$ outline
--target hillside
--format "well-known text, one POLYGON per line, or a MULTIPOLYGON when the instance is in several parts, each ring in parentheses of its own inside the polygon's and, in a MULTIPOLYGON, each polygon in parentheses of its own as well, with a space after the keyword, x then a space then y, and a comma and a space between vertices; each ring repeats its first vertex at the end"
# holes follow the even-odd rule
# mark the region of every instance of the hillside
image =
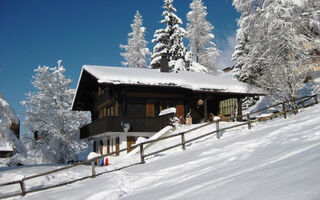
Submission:
MULTIPOLYGON (((79 182, 65 187, 27 195, 23 199, 120 199, 217 199, 222 200, 247 199, 276 199, 305 200, 318 199, 320 195, 320 114, 320 104, 300 112, 297 116, 290 115, 288 119, 278 119, 257 124, 250 131, 245 127, 238 129, 224 132, 222 138, 218 140, 213 136, 195 142, 187 146, 187 150, 183 151, 179 148, 146 159, 146 164, 133 167, 117 172, 100 176, 96 178, 79 182)), ((45 169, 26 167, 7 170, 0 167, 1 173, 0 182, 4 182, 6 177, 11 177, 14 173, 16 178, 21 174, 28 174, 38 172, 45 169)), ((90 173, 90 166, 84 166, 71 172, 49 176, 50 180, 57 176, 61 178, 78 176, 82 173, 90 173)), ((155 144, 153 148, 164 145, 163 142, 155 144)), ((48 180, 42 180, 43 185, 48 180)), ((30 180, 28 184, 33 184, 30 180)))

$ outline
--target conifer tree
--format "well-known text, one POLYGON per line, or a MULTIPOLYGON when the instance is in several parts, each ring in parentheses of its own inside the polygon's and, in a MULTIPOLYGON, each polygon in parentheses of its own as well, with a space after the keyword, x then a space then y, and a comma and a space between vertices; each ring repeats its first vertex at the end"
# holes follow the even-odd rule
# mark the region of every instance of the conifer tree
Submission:
POLYGON ((122 63, 123 66, 140 68, 145 67, 146 67, 147 63, 147 55, 149 54, 149 50, 147 47, 147 42, 145 39, 145 27, 142 26, 143 22, 143 20, 141 14, 137 11, 134 17, 133 24, 130 25, 132 29, 132 32, 128 34, 129 37, 127 43, 129 44, 125 45, 120 45, 120 48, 124 49, 124 52, 120 53, 122 57, 126 60, 122 63))
MULTIPOLYGON (((164 11, 161 15, 165 18, 161 22, 162 24, 166 24, 166 28, 156 30, 152 42, 156 43, 153 49, 153 53, 151 57, 152 59, 151 64, 151 68, 160 68, 160 59, 162 54, 164 53, 168 55, 169 61, 173 61, 173 63, 179 59, 185 60, 186 49, 183 43, 183 39, 186 33, 186 31, 179 25, 182 25, 182 21, 175 13, 178 11, 172 6, 173 0, 164 0, 164 4, 163 7, 164 11)), ((173 68, 172 64, 170 68, 173 68)))
POLYGON ((215 43, 213 42, 214 36, 212 32, 214 28, 206 19, 207 14, 206 7, 201 0, 193 0, 190 6, 191 11, 187 14, 187 18, 189 22, 187 25, 187 37, 190 42, 190 51, 193 57, 193 61, 197 62, 202 65, 209 69, 208 71, 216 71, 214 64, 215 59, 219 55, 219 51, 216 47, 215 43))

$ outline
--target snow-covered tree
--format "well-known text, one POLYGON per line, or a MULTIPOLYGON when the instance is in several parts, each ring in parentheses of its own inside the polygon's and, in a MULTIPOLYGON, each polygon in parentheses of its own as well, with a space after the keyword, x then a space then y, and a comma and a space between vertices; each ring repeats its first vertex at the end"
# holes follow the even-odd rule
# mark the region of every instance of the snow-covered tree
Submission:
POLYGON ((66 78, 64 74, 65 69, 61 64, 61 60, 58 60, 58 67, 50 68, 47 66, 39 67, 33 71, 35 72, 33 77, 32 84, 35 88, 37 92, 30 92, 26 94, 27 100, 21 103, 26 106, 25 119, 24 125, 33 133, 37 133, 39 139, 34 143, 33 147, 42 153, 42 163, 65 163, 66 159, 70 159, 81 150, 83 144, 80 140, 79 133, 79 128, 89 121, 89 115, 85 112, 81 112, 71 111, 71 105, 75 94, 75 90, 70 88, 71 80, 66 78))
POLYGON ((253 48, 249 45, 254 45, 249 40, 249 36, 254 27, 257 8, 261 6, 263 0, 233 0, 233 4, 237 11, 241 13, 241 16, 238 22, 237 39, 238 43, 235 48, 235 50, 232 56, 232 61, 235 63, 233 73, 236 78, 241 81, 252 84, 255 84, 254 80, 255 81, 261 71, 259 68, 252 69, 250 64, 248 63, 249 51, 253 48))
POLYGON ((121 56, 123 56, 125 60, 122 64, 123 66, 134 67, 142 68, 147 66, 147 55, 149 55, 149 50, 147 47, 147 42, 145 39, 145 27, 142 26, 143 22, 143 20, 141 14, 137 11, 134 17, 133 24, 130 25, 132 29, 132 32, 128 34, 129 37, 127 41, 129 43, 126 45, 120 45, 120 48, 124 49, 124 52, 121 53, 121 56))
MULTIPOLYGON (((173 0, 164 0, 164 4, 163 7, 164 11, 161 15, 165 18, 160 22, 167 25, 165 29, 159 29, 155 31, 154 38, 152 42, 157 44, 153 47, 153 52, 151 57, 152 59, 150 66, 152 68, 160 68, 160 63, 161 55, 165 53, 168 55, 169 61, 176 61, 179 59, 185 60, 186 49, 183 43, 183 39, 186 33, 186 31, 179 25, 182 25, 182 21, 175 13, 178 11, 172 6, 173 0)), ((170 66, 172 69, 175 62, 170 62, 173 64, 170 66)))
MULTIPOLYGON (((310 63, 315 56, 311 53, 314 49, 310 47, 313 43, 308 34, 304 33, 304 27, 308 27, 303 20, 306 11, 303 1, 281 0, 265 0, 255 2, 255 4, 247 5, 247 9, 241 8, 245 14, 241 16, 239 22, 238 39, 240 38, 239 44, 236 49, 234 56, 237 66, 236 71, 238 79, 262 87, 271 93, 280 96, 285 100, 290 100, 295 99, 297 90, 301 87, 306 76, 310 69, 310 63)), ((237 3, 246 1, 236 0, 237 3)))
POLYGON ((187 14, 187 18, 189 22, 187 25, 187 37, 189 40, 190 51, 192 55, 194 61, 209 69, 208 71, 216 71, 214 64, 215 59, 219 55, 219 51, 216 47, 215 43, 213 42, 214 36, 212 32, 214 27, 206 20, 207 13, 206 8, 201 0, 193 0, 190 6, 191 11, 187 14))
POLYGON ((24 154, 25 152, 25 148, 18 138, 16 136, 12 129, 13 124, 14 125, 19 125, 19 119, 15 112, 12 108, 2 96, 0 93, 0 150, 1 148, 8 149, 14 149, 19 153, 24 154))

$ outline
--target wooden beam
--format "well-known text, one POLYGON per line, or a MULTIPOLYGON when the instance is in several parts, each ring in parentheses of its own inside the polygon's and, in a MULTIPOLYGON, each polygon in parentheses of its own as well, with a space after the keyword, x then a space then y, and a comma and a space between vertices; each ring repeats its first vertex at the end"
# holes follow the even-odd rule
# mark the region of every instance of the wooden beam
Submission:
MULTIPOLYGON (((237 112, 238 116, 242 116, 242 99, 241 98, 237 98, 238 110, 238 114, 237 112)), ((242 121, 242 117, 238 117, 237 120, 237 121, 241 122, 242 121)))
POLYGON ((172 99, 179 98, 184 98, 184 95, 176 94, 154 93, 144 93, 132 92, 128 92, 127 95, 127 97, 145 98, 174 98, 172 99))
POLYGON ((207 121, 208 113, 207 114, 208 110, 207 101, 207 97, 205 97, 204 100, 204 120, 207 121))

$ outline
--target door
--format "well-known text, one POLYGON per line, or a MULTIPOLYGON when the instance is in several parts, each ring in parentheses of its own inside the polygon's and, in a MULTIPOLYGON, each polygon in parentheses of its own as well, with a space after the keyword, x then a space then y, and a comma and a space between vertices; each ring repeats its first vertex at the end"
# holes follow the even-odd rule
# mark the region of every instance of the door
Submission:
POLYGON ((181 121, 184 117, 185 113, 184 112, 184 105, 182 101, 178 101, 176 107, 176 115, 180 120, 181 121))
POLYGON ((133 150, 133 149, 130 147, 136 143, 136 138, 132 136, 127 136, 127 153, 128 153, 133 150))

